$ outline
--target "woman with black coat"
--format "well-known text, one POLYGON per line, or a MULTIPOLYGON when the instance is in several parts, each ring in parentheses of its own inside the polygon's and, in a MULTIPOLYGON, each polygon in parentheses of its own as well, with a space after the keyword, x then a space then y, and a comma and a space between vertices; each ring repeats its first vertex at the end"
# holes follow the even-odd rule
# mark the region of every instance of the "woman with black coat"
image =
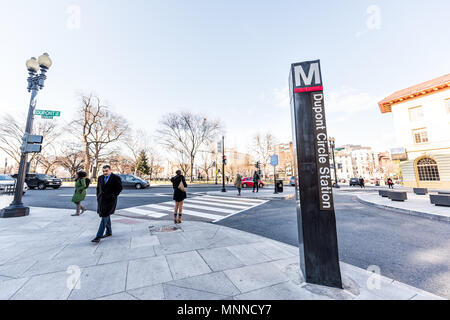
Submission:
POLYGON ((180 223, 182 223, 182 213, 184 201, 187 197, 186 191, 187 185, 186 180, 185 182, 185 177, 182 175, 180 170, 176 171, 176 176, 171 178, 171 183, 172 181, 174 191, 173 200, 175 201, 174 218, 174 222, 175 224, 180 223), (177 215, 178 213, 178 217, 177 219, 177 215))

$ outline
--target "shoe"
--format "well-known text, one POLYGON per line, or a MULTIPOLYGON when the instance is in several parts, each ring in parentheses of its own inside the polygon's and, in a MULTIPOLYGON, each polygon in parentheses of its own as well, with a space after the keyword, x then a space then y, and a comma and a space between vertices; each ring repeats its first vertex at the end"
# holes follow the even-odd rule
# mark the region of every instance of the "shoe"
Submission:
POLYGON ((83 214, 87 209, 86 208, 82 208, 82 210, 80 214, 83 214))
POLYGON ((182 220, 181 215, 179 215, 178 219, 177 223, 178 221, 178 224, 182 223, 182 220))
POLYGON ((79 216, 81 214, 78 213, 74 213, 76 214, 72 214, 71 216, 79 216))
POLYGON ((92 241, 91 239, 91 242, 98 243, 99 243, 101 238, 96 237, 96 239, 95 237, 92 241))
POLYGON ((106 238, 112 236, 112 234, 104 234, 106 235, 102 236, 102 238, 106 238))

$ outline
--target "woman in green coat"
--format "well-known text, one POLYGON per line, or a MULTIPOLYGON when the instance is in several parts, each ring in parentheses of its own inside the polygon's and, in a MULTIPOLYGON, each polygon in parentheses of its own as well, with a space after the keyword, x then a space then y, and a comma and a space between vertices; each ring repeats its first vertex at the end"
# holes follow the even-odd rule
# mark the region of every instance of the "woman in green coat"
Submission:
POLYGON ((86 173, 82 171, 81 171, 76 174, 75 187, 75 191, 72 200, 76 205, 77 206, 76 213, 71 215, 74 216, 78 216, 86 211, 86 208, 82 206, 81 201, 85 200, 86 194, 87 185, 86 184, 86 173))

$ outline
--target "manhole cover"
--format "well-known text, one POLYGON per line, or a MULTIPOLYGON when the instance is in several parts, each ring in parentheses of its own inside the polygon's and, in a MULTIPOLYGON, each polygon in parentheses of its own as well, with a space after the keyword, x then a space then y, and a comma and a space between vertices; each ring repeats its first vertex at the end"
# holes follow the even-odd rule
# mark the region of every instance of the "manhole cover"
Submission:
POLYGON ((172 232, 180 230, 178 227, 174 226, 150 226, 149 229, 150 232, 153 233, 165 233, 172 232))

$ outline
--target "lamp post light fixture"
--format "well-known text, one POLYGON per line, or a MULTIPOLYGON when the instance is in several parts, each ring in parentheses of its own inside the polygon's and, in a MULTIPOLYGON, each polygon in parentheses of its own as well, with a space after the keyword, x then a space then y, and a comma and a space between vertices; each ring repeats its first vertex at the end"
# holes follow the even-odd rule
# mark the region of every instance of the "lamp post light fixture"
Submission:
POLYGON ((331 137, 330 136, 329 140, 331 151, 333 164, 335 177, 335 182, 334 187, 336 188, 340 188, 339 183, 338 185, 337 172, 337 165, 335 159, 335 138, 331 137))
MULTIPOLYGON (((31 93, 30 101, 26 125, 25 132, 23 140, 26 147, 28 137, 32 135, 33 123, 36 104, 36 99, 38 92, 44 88, 44 83, 47 78, 46 74, 52 64, 52 61, 47 53, 44 53, 37 59, 33 57, 26 61, 26 66, 29 74, 27 90, 31 93)), ((29 208, 24 206, 22 202, 23 189, 25 181, 27 158, 28 151, 25 148, 21 149, 21 155, 18 174, 16 180, 14 199, 10 206, 5 208, 0 211, 0 217, 5 218, 26 216, 29 215, 29 208)))

